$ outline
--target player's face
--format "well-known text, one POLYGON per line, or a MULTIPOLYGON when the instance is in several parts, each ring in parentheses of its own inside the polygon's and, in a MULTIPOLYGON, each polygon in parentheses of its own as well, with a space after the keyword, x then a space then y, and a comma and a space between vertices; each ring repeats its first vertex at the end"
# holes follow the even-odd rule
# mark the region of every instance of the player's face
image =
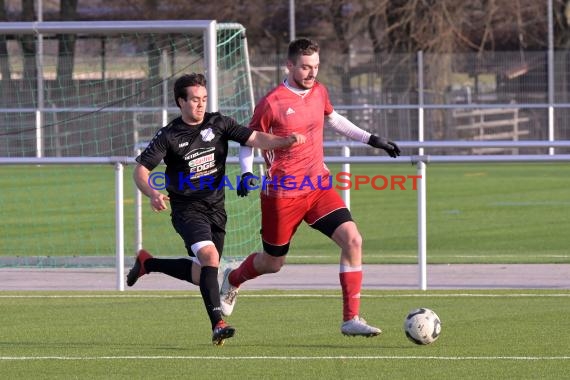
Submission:
POLYGON ((180 108, 184 122, 188 124, 199 124, 203 121, 206 110, 207 96, 207 89, 202 86, 191 86, 186 88, 187 96, 187 100, 179 99, 180 108))
POLYGON ((294 62, 288 61, 287 67, 289 71, 288 80, 289 84, 294 85, 301 89, 309 89, 314 86, 319 68, 319 53, 314 53, 311 55, 302 55, 294 62))

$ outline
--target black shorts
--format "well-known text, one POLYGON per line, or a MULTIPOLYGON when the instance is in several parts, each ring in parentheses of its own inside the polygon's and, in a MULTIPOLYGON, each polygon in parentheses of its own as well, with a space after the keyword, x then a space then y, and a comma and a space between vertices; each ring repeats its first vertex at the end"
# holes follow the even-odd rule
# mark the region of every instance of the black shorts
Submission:
POLYGON ((221 258, 223 250, 225 237, 225 214, 217 215, 211 215, 200 211, 187 209, 179 211, 173 209, 171 216, 172 225, 178 234, 182 237, 189 256, 195 257, 195 253, 191 250, 193 245, 205 241, 212 241, 218 252, 221 258))

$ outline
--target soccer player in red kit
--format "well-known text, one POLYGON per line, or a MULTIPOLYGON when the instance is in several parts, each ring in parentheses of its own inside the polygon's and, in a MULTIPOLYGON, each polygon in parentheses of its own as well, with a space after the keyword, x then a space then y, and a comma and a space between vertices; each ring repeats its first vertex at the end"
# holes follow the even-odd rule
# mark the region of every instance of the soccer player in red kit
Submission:
MULTIPOLYGON (((333 110, 326 87, 316 80, 319 67, 319 45, 315 42, 305 38, 290 42, 287 61, 288 74, 284 82, 268 93, 256 106, 249 128, 279 136, 285 136, 295 132, 306 136, 305 144, 293 147, 288 150, 265 150, 263 153, 267 168, 267 174, 260 193, 263 252, 251 253, 236 269, 226 268, 221 288, 221 298, 222 314, 227 315, 232 313, 239 288, 243 283, 264 274, 278 272, 284 264, 292 236, 302 221, 329 237, 341 248, 339 277, 343 298, 343 321, 341 325, 341 333, 351 336, 375 336, 381 334, 381 329, 369 325, 360 315, 360 296, 362 281, 362 238, 348 208, 330 183, 330 172, 324 163, 323 134, 325 125, 350 138, 384 150, 395 159, 401 152, 395 143, 364 131, 333 110)), ((244 197, 255 183, 252 171, 253 156, 251 148, 241 147, 242 178, 237 194, 244 197)))

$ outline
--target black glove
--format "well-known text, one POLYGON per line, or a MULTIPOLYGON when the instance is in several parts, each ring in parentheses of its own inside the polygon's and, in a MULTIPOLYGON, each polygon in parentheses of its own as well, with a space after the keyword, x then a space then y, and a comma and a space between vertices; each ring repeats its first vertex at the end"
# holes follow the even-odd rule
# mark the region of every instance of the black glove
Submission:
POLYGON ((240 181, 237 188, 237 195, 240 197, 244 197, 248 195, 251 189, 252 189, 256 186, 257 182, 256 178, 251 172, 247 172, 243 174, 242 175, 240 181))
POLYGON ((386 151, 390 157, 396 158, 401 153, 400 149, 397 144, 389 140, 373 135, 371 135, 369 139, 368 144, 373 147, 382 149, 386 151))

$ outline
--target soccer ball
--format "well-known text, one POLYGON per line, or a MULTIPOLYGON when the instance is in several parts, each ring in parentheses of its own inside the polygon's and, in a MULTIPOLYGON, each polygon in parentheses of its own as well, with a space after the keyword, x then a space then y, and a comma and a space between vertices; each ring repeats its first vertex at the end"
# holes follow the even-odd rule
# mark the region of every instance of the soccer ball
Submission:
POLYGON ((426 308, 418 308, 409 312, 405 319, 403 327, 407 338, 414 343, 420 345, 426 345, 432 343, 437 340, 441 332, 441 323, 439 318, 433 310, 426 308))

